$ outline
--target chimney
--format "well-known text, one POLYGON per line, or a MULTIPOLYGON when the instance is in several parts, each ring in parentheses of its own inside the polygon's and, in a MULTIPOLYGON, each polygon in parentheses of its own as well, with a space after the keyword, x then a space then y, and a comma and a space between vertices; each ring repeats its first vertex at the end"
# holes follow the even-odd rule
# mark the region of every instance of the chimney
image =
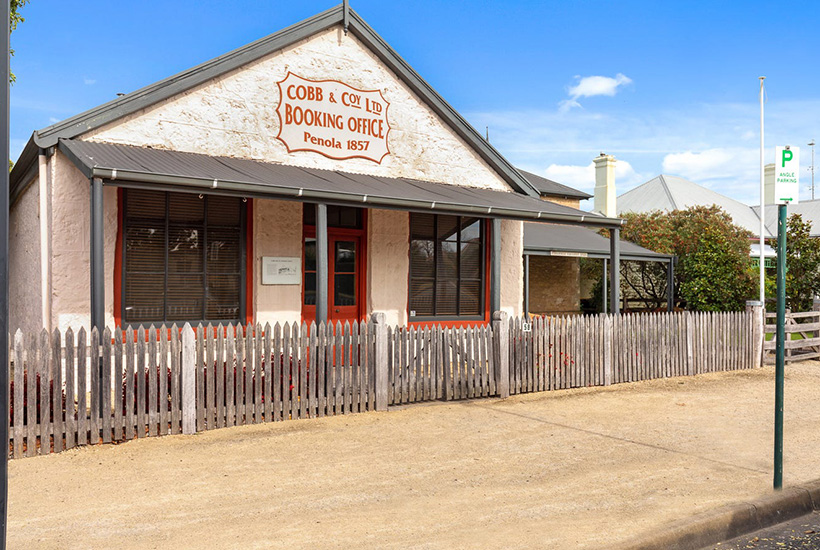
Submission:
POLYGON ((764 165, 764 205, 770 205, 775 204, 775 163, 764 165))
POLYGON ((607 217, 617 217, 616 208, 615 175, 615 166, 616 160, 614 156, 608 155, 601 153, 600 157, 594 158, 595 170, 594 211, 595 211, 607 217))

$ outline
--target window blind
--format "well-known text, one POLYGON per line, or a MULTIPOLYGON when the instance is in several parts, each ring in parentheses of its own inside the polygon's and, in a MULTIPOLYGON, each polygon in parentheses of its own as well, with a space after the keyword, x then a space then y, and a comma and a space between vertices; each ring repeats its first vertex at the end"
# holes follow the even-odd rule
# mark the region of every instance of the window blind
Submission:
POLYGON ((239 321, 243 314, 242 300, 244 279, 243 251, 245 239, 244 228, 245 206, 240 198, 159 192, 126 188, 124 195, 123 322, 128 323, 141 323, 239 321))

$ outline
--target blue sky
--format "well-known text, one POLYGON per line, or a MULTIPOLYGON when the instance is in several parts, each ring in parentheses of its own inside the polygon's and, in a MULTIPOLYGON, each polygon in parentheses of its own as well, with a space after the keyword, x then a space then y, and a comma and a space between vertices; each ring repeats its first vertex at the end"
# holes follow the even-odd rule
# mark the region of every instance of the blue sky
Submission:
MULTIPOLYGON (((766 129, 767 161, 773 160, 775 143, 802 146, 801 198, 809 198, 810 139, 820 138, 816 29, 820 16, 820 2, 667 2, 618 0, 516 1, 499 2, 459 1, 398 2, 352 0, 351 6, 479 131, 489 126, 490 141, 515 165, 590 192, 593 186, 591 159, 602 151, 616 155, 618 193, 663 173, 680 175, 748 203, 758 203, 759 139, 758 75, 767 75, 766 129)), ((26 19, 12 37, 12 68, 18 78, 11 95, 11 153, 15 159, 31 132, 231 50, 333 6, 332 1, 254 1, 174 0, 153 3, 91 0, 35 0, 22 11, 26 19)))

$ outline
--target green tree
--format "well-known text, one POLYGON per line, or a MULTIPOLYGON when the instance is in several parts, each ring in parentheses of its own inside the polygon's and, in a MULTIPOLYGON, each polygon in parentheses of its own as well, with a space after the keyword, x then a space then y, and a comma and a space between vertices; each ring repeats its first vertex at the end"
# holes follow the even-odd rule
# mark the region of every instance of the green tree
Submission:
MULTIPOLYGON (((813 297, 820 292, 820 281, 818 277, 820 273, 820 240, 810 237, 811 224, 803 220, 801 214, 792 214, 787 221, 786 260, 787 264, 786 277, 786 297, 787 307, 794 311, 811 311, 813 297)), ((776 247, 776 242, 770 243, 776 247)))
MULTIPOLYGON (((12 32, 16 29, 18 24, 26 20, 20 15, 19 11, 23 6, 29 2, 29 0, 10 0, 10 32, 12 32)), ((16 79, 15 75, 11 71, 10 76, 10 81, 13 83, 16 79)), ((14 55, 14 51, 12 48, 9 53, 12 57, 14 55)))
MULTIPOLYGON (((685 210, 677 210, 670 213, 653 212, 640 214, 632 213, 624 216, 627 222, 623 230, 623 239, 660 253, 673 254, 678 257, 675 281, 675 304, 698 311, 727 311, 744 309, 746 301, 754 296, 755 278, 749 254, 750 232, 733 224, 730 217, 718 207, 695 206, 685 210)), ((657 266, 622 270, 625 287, 633 290, 638 288, 648 296, 656 295, 655 300, 659 298, 661 289, 665 290, 665 270, 657 266)))

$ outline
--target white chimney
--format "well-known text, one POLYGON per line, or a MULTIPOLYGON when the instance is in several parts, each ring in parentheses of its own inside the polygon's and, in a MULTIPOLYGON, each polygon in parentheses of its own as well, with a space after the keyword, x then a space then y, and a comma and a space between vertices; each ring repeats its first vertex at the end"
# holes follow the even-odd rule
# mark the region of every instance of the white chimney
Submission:
POLYGON ((617 217, 616 209, 615 166, 616 160, 614 156, 603 154, 602 152, 600 156, 594 159, 595 169, 595 177, 596 183, 594 193, 594 211, 595 211, 607 217, 617 217))
POLYGON ((775 163, 764 165, 764 204, 769 205, 775 204, 775 163))

